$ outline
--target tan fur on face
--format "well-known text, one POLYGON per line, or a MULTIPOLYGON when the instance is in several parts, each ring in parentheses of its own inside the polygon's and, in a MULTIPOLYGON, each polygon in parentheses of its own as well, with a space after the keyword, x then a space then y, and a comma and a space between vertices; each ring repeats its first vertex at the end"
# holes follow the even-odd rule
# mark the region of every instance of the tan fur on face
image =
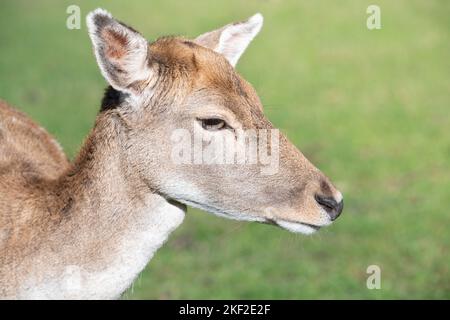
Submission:
MULTIPOLYGON (((253 87, 239 75, 231 65, 220 55, 187 39, 174 37, 166 37, 159 40, 150 45, 149 50, 153 54, 149 64, 155 68, 155 72, 159 77, 160 89, 165 90, 169 86, 173 86, 178 91, 180 87, 186 89, 183 93, 187 96, 196 91, 207 89, 210 93, 214 93, 217 103, 225 106, 243 122, 245 128, 273 128, 262 112, 262 105, 253 87)), ((168 96, 179 94, 178 92, 171 92, 168 96)), ((158 92, 154 94, 158 96, 158 92)))
POLYGON ((251 219, 277 219, 302 222, 315 225, 327 224, 328 218, 318 206, 314 197, 316 193, 334 196, 337 192, 328 179, 316 168, 282 134, 280 140, 280 171, 272 176, 261 176, 259 165, 241 167, 237 165, 222 166, 174 165, 170 159, 170 134, 174 129, 183 128, 191 131, 198 117, 205 113, 206 109, 226 116, 230 123, 236 123, 238 127, 246 129, 274 129, 273 124, 264 116, 261 102, 252 86, 240 76, 230 64, 219 54, 183 38, 163 38, 150 45, 149 50, 153 55, 149 63, 157 77, 150 89, 152 98, 145 108, 149 111, 134 124, 141 129, 133 145, 137 148, 132 154, 136 154, 148 148, 147 143, 154 140, 160 147, 157 153, 145 153, 141 163, 134 165, 144 167, 144 172, 160 192, 179 201, 192 205, 199 203, 199 207, 206 210, 214 210, 226 214, 243 213, 251 219), (183 182, 198 194, 191 199, 189 195, 178 195, 172 186, 172 181, 183 182), (160 109, 160 104, 171 105, 169 109, 160 109), (155 167, 145 159, 155 159, 155 167), (248 203, 252 203, 252 207, 248 208, 248 203))

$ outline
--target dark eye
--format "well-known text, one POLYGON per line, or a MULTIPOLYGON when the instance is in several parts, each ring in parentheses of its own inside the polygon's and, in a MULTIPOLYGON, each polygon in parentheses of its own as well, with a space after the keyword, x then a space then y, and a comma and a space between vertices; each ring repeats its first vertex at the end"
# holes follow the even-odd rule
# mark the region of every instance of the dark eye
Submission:
POLYGON ((199 119, 204 130, 214 131, 223 129, 227 127, 227 125, 225 121, 221 119, 217 118, 210 118, 206 119, 199 119))

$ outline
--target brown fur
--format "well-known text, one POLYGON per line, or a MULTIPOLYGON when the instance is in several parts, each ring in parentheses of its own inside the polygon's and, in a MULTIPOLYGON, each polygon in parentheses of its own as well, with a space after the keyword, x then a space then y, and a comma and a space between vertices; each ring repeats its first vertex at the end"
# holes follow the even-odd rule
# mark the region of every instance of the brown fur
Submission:
POLYGON ((108 41, 109 45, 106 49, 106 54, 111 58, 115 59, 119 59, 123 57, 126 53, 127 52, 123 49, 127 42, 127 38, 125 36, 111 30, 104 30, 103 35, 104 38, 109 40, 108 41))

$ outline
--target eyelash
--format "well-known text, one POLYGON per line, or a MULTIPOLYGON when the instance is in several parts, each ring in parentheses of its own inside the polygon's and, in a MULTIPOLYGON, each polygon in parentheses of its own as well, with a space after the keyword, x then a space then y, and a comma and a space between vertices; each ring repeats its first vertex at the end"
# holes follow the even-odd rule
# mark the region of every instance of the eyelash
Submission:
POLYGON ((217 131, 230 128, 227 123, 223 120, 219 118, 208 118, 206 119, 198 119, 198 121, 200 121, 202 128, 209 131, 217 131))

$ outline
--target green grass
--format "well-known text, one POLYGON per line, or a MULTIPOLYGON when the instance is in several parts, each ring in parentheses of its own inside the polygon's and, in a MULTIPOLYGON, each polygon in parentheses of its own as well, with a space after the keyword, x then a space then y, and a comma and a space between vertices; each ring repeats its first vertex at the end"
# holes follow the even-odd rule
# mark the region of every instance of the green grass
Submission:
POLYGON ((295 235, 269 226, 228 221, 194 210, 189 210, 184 224, 175 232, 124 297, 130 299, 157 298, 265 298, 282 299, 351 298, 450 298, 450 233, 447 229, 450 223, 450 40, 450 1, 376 1, 382 12, 382 30, 369 31, 366 27, 366 7, 374 1, 279 1, 172 1, 3 1, 0 5, 0 96, 29 114, 56 136, 72 158, 94 121, 105 84, 96 65, 83 17, 93 8, 102 6, 152 39, 169 33, 193 36, 260 11, 265 17, 264 29, 241 59, 237 69, 256 87, 265 105, 268 117, 343 191, 346 200, 344 214, 333 226, 311 237, 295 235), (65 29, 66 7, 71 4, 80 4, 83 20, 81 31, 65 29), (374 263, 382 269, 382 290, 366 289, 366 268, 374 263))

